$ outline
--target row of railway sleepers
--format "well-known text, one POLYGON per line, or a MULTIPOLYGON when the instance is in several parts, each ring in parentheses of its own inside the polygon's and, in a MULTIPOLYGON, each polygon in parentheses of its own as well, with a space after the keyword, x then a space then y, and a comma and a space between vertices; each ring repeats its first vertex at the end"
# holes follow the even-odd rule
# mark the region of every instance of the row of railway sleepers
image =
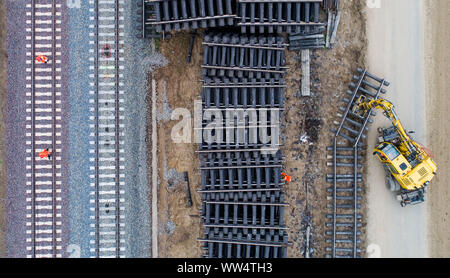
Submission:
POLYGON ((322 0, 314 0, 306 1, 302 0, 282 1, 265 1, 243 0, 238 0, 238 7, 237 9, 238 15, 236 19, 237 24, 241 29, 242 33, 250 32, 251 33, 276 33, 287 32, 288 34, 292 32, 300 32, 306 28, 325 25, 319 21, 319 11, 322 0))
POLYGON ((232 26, 234 25, 235 11, 235 0, 147 0, 147 4, 153 7, 150 8, 154 11, 151 17, 146 18, 145 25, 155 25, 157 32, 168 32, 172 30, 178 31, 182 29, 186 30, 191 29, 214 27, 232 26))
POLYGON ((285 49, 286 45, 282 37, 249 36, 243 35, 220 33, 206 33, 204 37, 204 56, 202 68, 202 74, 206 77, 213 77, 246 78, 250 79, 257 78, 280 80, 286 71, 285 62, 285 49))
POLYGON ((279 131, 279 117, 283 107, 284 87, 284 50, 286 46, 281 38, 273 37, 253 37, 222 33, 206 33, 204 43, 204 57, 202 99, 204 116, 202 121, 203 140, 200 146, 200 154, 202 178, 202 204, 201 215, 204 226, 204 237, 198 240, 202 242, 206 258, 281 258, 287 255, 288 239, 283 217, 285 205, 281 177, 283 159, 278 142, 263 140, 264 134, 269 137, 279 131), (276 74, 269 71, 264 72, 267 67, 279 70, 276 74))

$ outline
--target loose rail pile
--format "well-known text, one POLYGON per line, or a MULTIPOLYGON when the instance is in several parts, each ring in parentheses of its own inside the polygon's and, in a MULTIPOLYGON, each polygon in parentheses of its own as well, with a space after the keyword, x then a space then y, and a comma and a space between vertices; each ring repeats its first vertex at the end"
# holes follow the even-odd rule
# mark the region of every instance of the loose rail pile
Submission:
POLYGON ((91 83, 92 108, 91 106, 93 124, 91 126, 93 139, 91 153, 95 154, 91 161, 92 179, 91 206, 92 218, 91 247, 91 257, 124 257, 125 250, 123 237, 125 232, 124 213, 124 176, 123 171, 124 167, 123 160, 123 120, 121 104, 123 100, 123 76, 121 72, 123 65, 123 0, 108 1, 104 0, 96 0, 91 2, 92 7, 91 11, 94 22, 91 28, 92 34, 93 57, 91 66, 93 79, 91 83))
POLYGON ((288 241, 284 219, 284 193, 282 192, 281 171, 284 159, 278 149, 278 142, 264 140, 260 133, 263 129, 267 134, 278 134, 280 112, 283 106, 284 82, 284 52, 286 45, 281 37, 252 37, 223 33, 206 33, 204 43, 203 88, 202 95, 204 114, 201 131, 212 136, 204 136, 199 151, 201 163, 202 183, 202 204, 201 215, 204 226, 204 238, 199 239, 203 244, 206 257, 231 258, 277 258, 286 257, 288 241))
POLYGON ((333 146, 327 148, 327 151, 332 153, 328 158, 332 160, 327 164, 333 169, 333 173, 327 175, 326 180, 333 185, 327 190, 331 195, 332 204, 327 207, 333 209, 331 213, 327 214, 326 234, 330 238, 326 241, 332 245, 326 248, 329 257, 336 257, 353 258, 360 257, 361 249, 357 246, 361 244, 361 240, 358 238, 361 234, 360 229, 362 225, 362 215, 357 212, 361 207, 361 197, 359 193, 362 189, 362 149, 363 145, 362 140, 366 137, 364 133, 368 131, 368 124, 374 121, 370 118, 375 114, 371 111, 366 117, 362 117, 352 112, 352 109, 357 99, 362 95, 370 99, 377 99, 381 93, 387 93, 383 86, 389 86, 388 82, 371 74, 366 71, 361 69, 357 69, 358 75, 353 76, 353 80, 350 84, 351 90, 347 90, 348 97, 342 99, 346 107, 340 107, 342 114, 338 114, 342 119, 336 130, 330 130, 335 134, 334 139, 333 146))
POLYGON ((55 0, 36 1, 32 0, 26 4, 27 30, 27 61, 26 108, 26 137, 27 153, 26 178, 27 225, 26 230, 26 256, 35 258, 50 257, 62 257, 61 238, 62 234, 61 197, 61 5, 55 0), (48 148, 51 153, 50 159, 40 159, 38 152, 48 148), (46 55, 49 59, 47 64, 37 63, 35 59, 39 55, 46 55))

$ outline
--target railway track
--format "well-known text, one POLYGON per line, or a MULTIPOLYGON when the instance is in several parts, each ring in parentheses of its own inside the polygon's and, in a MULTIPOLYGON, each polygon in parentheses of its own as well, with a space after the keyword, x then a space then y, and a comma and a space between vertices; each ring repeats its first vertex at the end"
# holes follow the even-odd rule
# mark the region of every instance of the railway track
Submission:
POLYGON ((123 0, 91 0, 90 4, 93 23, 91 27, 91 41, 93 57, 91 59, 91 108, 93 124, 91 124, 93 140, 91 142, 92 147, 91 170, 91 211, 92 227, 91 238, 91 257, 125 257, 125 232, 124 190, 125 180, 124 169, 123 106, 123 76, 122 72, 123 66, 123 33, 124 29, 123 8, 124 4, 123 0))
POLYGON ((328 166, 332 167, 333 172, 326 177, 327 182, 332 185, 328 190, 332 203, 327 206, 332 210, 327 216, 326 228, 327 243, 332 244, 326 248, 329 257, 358 258, 361 253, 361 238, 362 216, 358 211, 362 205, 362 198, 360 193, 363 187, 362 169, 363 141, 368 130, 368 124, 373 122, 371 117, 375 115, 372 110, 365 118, 351 112, 361 94, 370 99, 376 99, 382 94, 386 93, 385 86, 389 86, 389 82, 375 76, 364 70, 358 68, 350 85, 351 90, 347 90, 347 95, 343 100, 344 106, 340 107, 339 117, 342 121, 334 123, 339 127, 331 130, 335 135, 333 145, 326 150, 332 154, 328 156, 328 166))
POLYGON ((34 258, 53 257, 62 257, 61 234, 62 230, 61 207, 61 81, 61 5, 55 0, 29 0, 26 5, 27 62, 26 93, 26 144, 27 148, 26 179, 27 188, 26 193, 26 256, 34 258), (51 153, 51 159, 43 159, 39 158, 39 152, 48 148, 51 153), (47 64, 37 63, 35 59, 39 55, 45 55, 50 59, 47 64))

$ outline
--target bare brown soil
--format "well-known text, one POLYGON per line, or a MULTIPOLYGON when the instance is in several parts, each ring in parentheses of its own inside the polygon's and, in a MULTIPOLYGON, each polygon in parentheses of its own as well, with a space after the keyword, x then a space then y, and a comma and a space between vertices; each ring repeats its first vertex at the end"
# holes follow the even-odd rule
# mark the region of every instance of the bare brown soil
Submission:
MULTIPOLYGON (((360 1, 343 1, 341 5, 343 11, 336 46, 331 50, 321 50, 313 52, 312 67, 312 97, 299 97, 301 73, 300 53, 287 51, 287 63, 290 68, 286 78, 288 86, 286 93, 285 111, 283 121, 284 145, 281 150, 286 158, 285 169, 294 179, 285 187, 286 201, 290 205, 285 212, 285 220, 289 230, 289 239, 293 244, 288 250, 288 257, 303 257, 305 246, 305 231, 308 224, 312 229, 311 239, 314 257, 325 257, 325 222, 327 199, 325 176, 330 171, 326 165, 326 147, 331 144, 332 134, 329 130, 337 118, 338 102, 341 100, 356 67, 364 67, 366 48, 365 30, 364 15, 360 12, 363 8, 360 1), (300 140, 304 134, 305 141, 300 140)), ((200 175, 198 154, 194 152, 199 148, 194 144, 174 144, 170 137, 171 129, 178 121, 160 121, 158 125, 158 160, 160 185, 158 194, 159 224, 159 257, 200 257, 202 248, 196 239, 202 236, 202 226, 198 215, 201 204, 200 195, 194 191, 200 188, 200 175), (171 167, 181 173, 188 170, 194 206, 187 208, 186 185, 183 181, 169 181, 164 179, 166 173, 171 167), (176 224, 174 229, 169 228, 172 224, 176 224)), ((166 83, 166 95, 170 108, 184 107, 193 112, 193 101, 200 98, 201 83, 197 82, 201 77, 202 50, 200 37, 196 40, 191 65, 186 65, 186 58, 189 41, 189 33, 178 33, 170 39, 161 42, 159 46, 160 51, 170 62, 168 66, 156 72, 159 113, 163 111, 164 80, 166 83)))
MULTIPOLYGON (((201 186, 201 172, 197 169, 200 165, 198 154, 194 152, 199 149, 197 144, 182 144, 174 143, 171 138, 172 127, 180 121, 174 121, 159 120, 158 125, 158 159, 159 175, 158 210, 159 234, 158 241, 159 257, 201 257, 201 244, 196 240, 202 236, 202 227, 199 216, 199 210, 201 206, 200 194, 195 193, 201 186), (188 207, 186 190, 187 186, 183 178, 174 178, 171 174, 167 180, 169 169, 174 169, 178 172, 178 176, 182 177, 183 172, 187 171, 189 176, 193 206, 188 207)), ((201 70, 200 66, 202 61, 201 50, 202 39, 199 34, 196 40, 190 65, 186 64, 186 60, 190 37, 189 33, 178 33, 170 39, 161 41, 159 45, 160 52, 169 60, 169 64, 155 73, 158 98, 157 103, 159 115, 164 113, 164 91, 170 109, 185 108, 193 114, 194 100, 200 99, 201 87, 199 81, 201 77, 201 70), (166 81, 166 90, 163 88, 166 81)))
POLYGON ((448 94, 450 75, 450 54, 448 47, 450 36, 450 30, 441 26, 449 26, 449 21, 450 1, 444 0, 428 0, 425 7, 426 11, 426 46, 425 55, 426 59, 427 101, 427 118, 428 138, 431 150, 434 150, 435 155, 434 159, 438 167, 438 173, 432 182, 428 194, 428 211, 429 255, 433 257, 446 258, 450 257, 450 222, 449 217, 450 211, 450 207, 449 203, 450 195, 448 188, 450 161, 449 157, 450 149, 450 141, 448 137, 450 133, 450 125, 448 119, 448 112, 450 109, 450 100, 448 94))
POLYGON ((6 253, 5 237, 6 223, 6 216, 5 218, 6 210, 5 205, 6 177, 6 173, 4 161, 5 145, 4 146, 5 134, 5 128, 4 130, 5 123, 4 114, 6 91, 6 45, 5 41, 6 35, 6 24, 5 5, 4 1, 0 1, 0 258, 5 257, 6 253))

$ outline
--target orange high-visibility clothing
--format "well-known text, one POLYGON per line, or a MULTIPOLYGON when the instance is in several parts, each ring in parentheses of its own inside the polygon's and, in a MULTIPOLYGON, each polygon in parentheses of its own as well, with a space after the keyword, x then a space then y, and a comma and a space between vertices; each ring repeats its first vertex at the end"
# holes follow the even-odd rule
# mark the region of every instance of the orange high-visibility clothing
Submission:
POLYGON ((43 55, 39 55, 38 57, 37 55, 37 59, 36 57, 37 62, 44 63, 48 62, 48 58, 47 57, 43 55))
POLYGON ((291 176, 290 176, 283 172, 282 174, 281 172, 281 174, 283 178, 286 182, 291 182, 291 176))
POLYGON ((48 150, 46 149, 44 150, 43 151, 39 153, 40 158, 48 158, 50 154, 48 150))

